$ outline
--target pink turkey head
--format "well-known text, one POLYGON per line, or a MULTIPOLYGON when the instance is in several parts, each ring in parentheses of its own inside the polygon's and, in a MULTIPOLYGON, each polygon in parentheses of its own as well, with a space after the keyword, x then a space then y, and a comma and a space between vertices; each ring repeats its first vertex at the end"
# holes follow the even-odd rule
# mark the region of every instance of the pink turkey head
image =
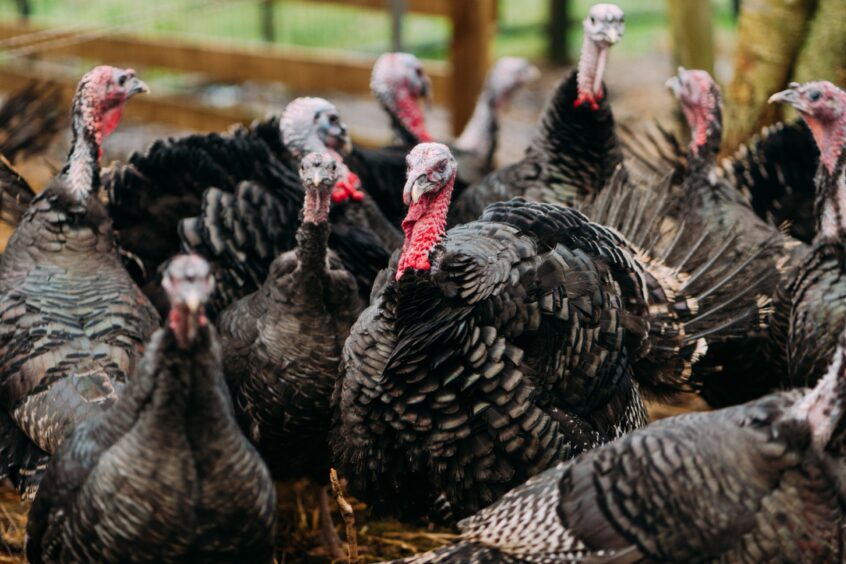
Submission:
POLYGON ((172 332, 179 347, 183 349, 189 349, 198 335, 198 329, 209 324, 205 315, 205 305, 214 289, 214 279, 207 261, 198 255, 179 255, 171 260, 163 276, 162 285, 168 296, 171 308, 168 318, 168 327, 172 332))
POLYGON ((410 143, 427 142, 432 139, 426 126, 425 117, 420 100, 428 97, 431 90, 430 80, 416 56, 406 53, 385 53, 379 57, 373 67, 370 84, 372 92, 390 115, 395 129, 404 140, 410 143))
POLYGON ((831 175, 842 151, 846 126, 846 93, 829 81, 816 81, 802 84, 792 82, 789 88, 770 97, 769 103, 779 102, 790 104, 798 111, 811 130, 821 153, 821 161, 831 175))
POLYGON ((404 187, 403 198, 409 210, 402 224, 405 235, 405 240, 396 275, 398 280, 407 269, 427 271, 430 269, 429 254, 445 234, 446 220, 458 166, 448 147, 439 143, 423 143, 417 145, 407 156, 407 180, 404 187))
POLYGON ((666 84, 673 92, 679 102, 692 133, 691 152, 695 155, 700 154, 707 143, 710 147, 714 155, 719 151, 722 128, 721 101, 721 92, 719 87, 707 71, 701 70, 689 70, 679 67, 677 75, 669 79, 666 84))
POLYGON ((578 96, 573 106, 578 107, 587 103, 591 109, 595 110, 599 108, 598 102, 604 96, 602 83, 609 49, 622 38, 624 31, 624 13, 619 7, 613 4, 602 3, 593 5, 583 23, 584 40, 578 68, 578 96))
POLYGON ((74 118, 80 120, 83 127, 94 134, 98 144, 116 128, 120 120, 125 103, 135 94, 149 92, 147 85, 137 77, 134 69, 122 69, 110 66, 98 66, 84 75, 79 84, 74 102, 74 118))
POLYGON ((333 156, 327 152, 315 152, 305 155, 300 164, 299 175, 305 191, 303 222, 320 223, 327 221, 330 204, 330 196, 338 178, 338 164, 333 156))

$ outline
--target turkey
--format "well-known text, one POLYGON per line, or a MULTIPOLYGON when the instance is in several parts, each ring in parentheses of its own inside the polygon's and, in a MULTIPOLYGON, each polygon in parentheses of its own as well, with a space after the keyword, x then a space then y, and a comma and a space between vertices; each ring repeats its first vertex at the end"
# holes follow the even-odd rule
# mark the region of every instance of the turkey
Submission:
MULTIPOLYGON (((277 480, 308 477, 320 484, 325 484, 329 473, 328 433, 332 416, 331 400, 338 374, 343 342, 362 308, 354 276, 347 271, 337 256, 328 250, 330 196, 336 181, 338 164, 329 153, 311 153, 301 161, 300 175, 305 189, 303 218, 297 233, 297 247, 280 255, 270 267, 267 279, 258 290, 234 303, 220 314, 218 325, 221 334, 225 373, 242 427, 258 448, 277 480)), ((321 515, 327 546, 336 554, 340 553, 340 542, 329 531, 334 531, 325 488, 320 487, 321 515)))
MULTIPOLYGON (((126 165, 115 165, 105 178, 120 244, 142 259, 147 273, 145 289, 162 311, 167 307, 157 275, 160 265, 179 250, 197 252, 211 262, 218 284, 208 306, 211 318, 235 300, 255 290, 263 283, 273 258, 294 246, 298 215, 303 203, 303 191, 293 167, 304 153, 314 150, 342 151, 349 143, 348 132, 334 105, 320 98, 301 98, 289 103, 278 122, 277 141, 273 142, 266 123, 252 129, 238 128, 227 134, 195 135, 155 142, 144 154, 134 154, 126 165)), ((358 181, 354 174, 341 175, 331 216, 330 247, 337 251, 348 270, 354 273, 365 297, 378 271, 387 265, 390 250, 401 243, 401 234, 384 219, 376 204, 357 189, 358 181)))
POLYGON ((71 428, 109 408, 119 396, 148 336, 158 327, 159 316, 125 270, 116 246, 109 217, 99 200, 101 141, 117 127, 126 100, 148 88, 132 71, 100 65, 82 77, 74 99, 72 119, 73 141, 65 166, 25 212, 0 261, 0 386, 4 400, 0 424, 0 474, 10 477, 27 497, 33 494, 45 462, 71 428))
MULTIPOLYGON (((723 245, 718 244, 710 267, 685 275, 669 264, 622 238, 617 231, 594 223, 574 209, 516 199, 491 205, 480 219, 444 232, 457 166, 444 144, 420 144, 408 155, 408 179, 403 192, 410 209, 403 225, 406 237, 402 251, 395 254, 343 347, 344 376, 338 391, 340 419, 333 436, 335 454, 354 491, 376 509, 411 519, 426 514, 436 498, 443 495, 454 513, 468 516, 534 474, 646 423, 640 389, 668 392, 684 389, 694 364, 710 343, 759 312, 753 308, 741 312, 738 298, 769 282, 765 275, 722 258, 723 245)), ((657 200, 624 207, 641 212, 627 221, 649 235, 661 222, 657 200)), ((696 232, 675 239, 696 241, 707 239, 696 232)))
MULTIPOLYGON (((399 145, 373 149, 355 147, 345 161, 360 178, 368 193, 372 195, 386 216, 397 226, 401 225, 405 210, 401 195, 395 188, 405 182, 405 156, 416 142, 431 140, 418 99, 428 97, 431 86, 420 62, 415 56, 405 53, 386 53, 379 57, 373 69, 371 84, 374 95, 389 114, 399 145)), ((503 57, 490 69, 470 120, 452 147, 459 164, 459 174, 456 186, 456 195, 470 183, 475 183, 494 168, 494 157, 497 147, 500 113, 511 97, 521 86, 536 79, 540 72, 524 58, 503 57)))
MULTIPOLYGON (((782 234, 776 226, 759 217, 743 194, 718 175, 717 157, 722 139, 721 89, 706 71, 679 68, 677 75, 666 82, 678 99, 691 131, 691 140, 686 157, 686 165, 680 189, 683 195, 676 215, 695 230, 701 231, 714 224, 719 230, 735 233, 735 243, 725 251, 739 258, 758 250, 756 270, 770 270, 771 287, 763 288, 764 295, 772 296, 780 276, 789 263, 804 252, 804 246, 789 236, 782 234)), ((772 389, 772 380, 762 365, 761 356, 766 340, 764 327, 758 327, 745 339, 712 347, 699 365, 703 397, 715 407, 740 403, 759 397, 772 389)), ((697 265, 709 259, 706 253, 701 257, 692 257, 691 264, 697 265)))
POLYGON ((780 226, 788 223, 790 236, 809 244, 815 235, 814 198, 815 191, 814 176, 819 164, 819 152, 810 130, 804 122, 800 120, 789 123, 779 123, 766 127, 757 135, 722 164, 723 175, 748 198, 755 212, 772 224, 780 226))
POLYGON ((816 234, 810 249, 785 276, 775 295, 773 319, 770 326, 770 348, 768 357, 772 359, 778 384, 785 386, 812 385, 825 373, 837 345, 835 336, 846 328, 846 247, 846 211, 842 208, 846 197, 846 156, 844 152, 846 124, 846 93, 829 82, 821 81, 802 84, 793 83, 789 89, 773 95, 769 101, 789 103, 798 111, 812 133, 819 148, 820 164, 816 179, 815 214, 817 218, 816 234))
POLYGON ((560 82, 547 104, 534 137, 522 160, 493 172, 476 185, 468 188, 456 201, 449 223, 456 225, 476 219, 490 203, 518 197, 549 203, 570 204, 592 198, 607 182, 623 158, 615 130, 613 116, 602 81, 609 49, 623 37, 624 17, 622 10, 612 4, 595 4, 583 22, 584 38, 578 69, 560 82))
POLYGON ((45 152, 67 120, 61 104, 61 89, 57 84, 49 82, 38 82, 34 81, 22 89, 10 95, 0 108, 0 154, 11 162, 15 162, 20 158, 32 157, 45 152))
POLYGON ((214 285, 207 262, 196 256, 178 256, 169 264, 163 281, 172 305, 166 325, 152 336, 120 402, 102 416, 83 423, 63 442, 50 464, 28 517, 26 551, 29 562, 273 562, 275 531, 276 493, 269 471, 256 451, 239 430, 221 370, 221 351, 212 327, 202 309, 214 285))
POLYGON ((823 379, 812 390, 781 392, 738 406, 707 413, 688 414, 665 419, 545 472, 505 495, 502 500, 461 523, 462 536, 456 544, 403 561, 409 564, 456 562, 494 563, 505 562, 842 562, 846 516, 842 505, 844 465, 842 454, 846 400, 846 336, 840 337, 840 344, 823 379))

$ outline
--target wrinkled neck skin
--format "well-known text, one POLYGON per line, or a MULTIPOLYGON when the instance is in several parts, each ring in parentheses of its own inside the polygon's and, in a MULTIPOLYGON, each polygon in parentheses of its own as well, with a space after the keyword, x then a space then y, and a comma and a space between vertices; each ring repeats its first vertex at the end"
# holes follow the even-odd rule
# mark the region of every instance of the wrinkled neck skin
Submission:
POLYGON ((102 114, 87 97, 77 96, 74 103, 72 131, 73 135, 70 151, 62 173, 72 194, 81 203, 91 194, 96 194, 100 186, 100 160, 102 156, 101 144, 104 137, 113 131, 120 119, 122 110, 119 106, 102 114))
POLYGON ((328 214, 330 197, 328 193, 321 194, 316 190, 308 189, 306 195, 306 201, 304 207, 304 216, 303 221, 296 234, 297 242, 296 253, 303 270, 310 272, 322 271, 325 267, 329 234, 328 214), (313 214, 310 208, 315 209, 313 214))
POLYGON ((402 223, 405 239, 397 270, 396 279, 400 279, 406 270, 411 269, 423 271, 429 271, 431 267, 429 255, 432 250, 443 238, 446 231, 445 226, 455 179, 453 177, 446 186, 436 193, 423 195, 419 201, 410 206, 406 217, 402 223))
POLYGON ((478 100, 471 118, 458 138, 453 145, 456 149, 470 153, 477 159, 489 168, 492 168, 497 142, 498 124, 497 107, 496 102, 490 93, 483 91, 478 100))
POLYGON ((722 121, 721 110, 719 106, 713 109, 701 107, 691 108, 683 106, 684 113, 691 130, 691 141, 689 147, 688 174, 694 170, 709 169, 716 165, 717 157, 720 149, 722 136, 722 121))
POLYGON ((392 127, 396 136, 403 144, 414 145, 419 143, 433 141, 427 128, 424 113, 418 98, 412 95, 408 89, 404 87, 397 91, 392 102, 385 104, 385 108, 391 117, 392 127))
POLYGON ((603 97, 602 82, 609 49, 609 45, 597 44, 585 34, 579 63, 577 80, 578 88, 578 96, 574 104, 575 108, 587 103, 592 110, 600 109, 598 103, 603 97))
POLYGON ((329 212, 330 202, 330 190, 323 190, 319 188, 308 187, 305 192, 303 211, 303 222, 315 223, 321 223, 327 221, 329 212))
POLYGON ((846 155, 842 150, 846 136, 843 125, 833 126, 829 124, 821 124, 815 120, 806 118, 806 122, 810 128, 820 150, 820 166, 817 177, 817 190, 815 200, 815 213, 817 220, 817 239, 846 242, 846 179, 843 175, 846 171, 846 155))
POLYGON ((187 307, 183 305, 177 305, 172 307, 168 317, 168 328, 174 339, 178 347, 183 350, 187 350, 195 346, 201 330, 208 328, 208 322, 205 313, 201 310, 195 314, 191 314, 187 307))

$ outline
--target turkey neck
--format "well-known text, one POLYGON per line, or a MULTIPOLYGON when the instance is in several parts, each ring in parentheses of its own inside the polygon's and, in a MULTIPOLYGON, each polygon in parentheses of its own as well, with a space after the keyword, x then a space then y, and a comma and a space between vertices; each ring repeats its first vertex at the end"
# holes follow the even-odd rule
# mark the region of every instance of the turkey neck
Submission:
POLYGON ((397 138, 405 145, 415 145, 422 142, 430 142, 432 138, 428 131, 423 110, 417 98, 406 88, 401 88, 396 92, 393 102, 384 106, 391 118, 392 127, 397 138))
POLYGON ((806 422, 811 430, 812 443, 820 453, 825 450, 834 442, 841 443, 843 439, 844 427, 844 408, 846 408, 846 374, 843 369, 846 364, 846 352, 841 344, 834 356, 827 372, 814 388, 798 401, 794 405, 790 411, 789 419, 806 422))
POLYGON ((328 241, 330 231, 329 222, 325 220, 317 223, 308 221, 302 223, 296 234, 297 243, 296 254, 299 264, 298 271, 306 277, 312 277, 325 272, 328 241))
MULTIPOLYGON (((102 135, 101 125, 102 117, 92 98, 80 92, 75 98, 73 105, 72 138, 71 148, 66 163, 61 172, 64 177, 72 195, 79 201, 84 201, 88 195, 97 193, 100 186, 100 166, 102 135)), ((110 118, 118 122, 120 115, 120 109, 114 109, 111 113, 118 112, 110 118)))
POLYGON ((701 107, 693 109, 684 108, 684 112, 691 130, 691 142, 689 146, 689 152, 686 176, 689 178, 701 174, 708 175, 716 165, 718 154, 721 146, 722 134, 722 115, 718 99, 714 108, 707 108, 701 107))
POLYGON ((600 46, 585 34, 583 38, 582 50, 578 67, 577 80, 579 93, 585 93, 598 100, 603 97, 602 82, 609 49, 607 45, 600 46))
POLYGON ((430 271, 429 255, 432 250, 443 238, 445 234, 446 217, 448 212, 455 179, 454 175, 443 188, 434 194, 424 194, 418 202, 411 205, 407 215, 402 224, 405 239, 398 265, 396 279, 400 278, 407 268, 430 271))
POLYGON ((846 176, 846 154, 840 152, 836 158, 836 163, 830 168, 825 162, 821 162, 817 177, 817 192, 815 200, 815 211, 817 219, 817 239, 832 242, 846 243, 846 176))
POLYGON ((478 99, 471 117, 458 139, 452 144, 455 148, 472 154, 484 164, 487 168, 491 168, 497 145, 498 122, 496 112, 496 101, 491 93, 486 89, 478 99))

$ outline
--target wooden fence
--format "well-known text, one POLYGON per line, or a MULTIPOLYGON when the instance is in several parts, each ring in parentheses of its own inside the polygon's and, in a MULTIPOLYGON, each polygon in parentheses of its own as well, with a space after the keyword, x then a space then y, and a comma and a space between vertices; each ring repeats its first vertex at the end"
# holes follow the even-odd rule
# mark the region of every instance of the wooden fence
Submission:
MULTIPOLYGON (((41 58, 72 56, 107 64, 148 66, 203 74, 225 82, 274 81, 283 83, 298 93, 333 90, 355 94, 369 93, 369 79, 374 57, 319 49, 244 44, 237 42, 192 41, 175 38, 149 38, 123 34, 92 31, 87 38, 84 30, 50 33, 48 42, 34 34, 44 30, 35 26, 17 23, 0 23, 0 42, 16 38, 14 50, 25 50, 30 43, 41 58), (69 41, 62 41, 64 33, 69 41)), ((489 65, 490 49, 495 23, 495 0, 406 0, 407 11, 447 17, 453 21, 449 63, 425 61, 424 65, 432 79, 435 101, 451 108, 453 132, 458 133, 469 118, 489 65)), ((128 119, 159 122, 202 131, 218 130, 234 122, 246 122, 255 117, 240 109, 204 108, 184 99, 152 95, 133 103, 126 115, 128 119)), ((16 65, 0 67, 0 87, 10 89, 34 77, 34 73, 16 65)), ((311 0, 315 2, 351 5, 364 9, 387 9, 390 0, 311 0)), ((71 97, 75 83, 68 78, 65 91, 71 97)))

